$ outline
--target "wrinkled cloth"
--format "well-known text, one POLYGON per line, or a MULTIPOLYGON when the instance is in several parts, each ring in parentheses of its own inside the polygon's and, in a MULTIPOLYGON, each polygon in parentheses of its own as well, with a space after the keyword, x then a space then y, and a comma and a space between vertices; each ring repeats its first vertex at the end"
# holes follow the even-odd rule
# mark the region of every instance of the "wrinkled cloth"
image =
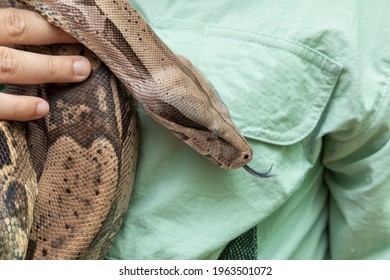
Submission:
POLYGON ((255 258, 261 259, 390 259, 390 253, 390 88, 390 1, 347 0, 241 1, 130 0, 133 4, 174 52, 188 57, 209 79, 230 111, 233 119, 253 149, 253 159, 249 166, 259 171, 266 171, 272 166, 272 177, 265 179, 256 178, 243 170, 223 170, 196 153, 165 129, 153 121, 139 108, 140 155, 134 191, 123 225, 106 259, 218 259, 232 241, 249 232, 256 244, 255 258))

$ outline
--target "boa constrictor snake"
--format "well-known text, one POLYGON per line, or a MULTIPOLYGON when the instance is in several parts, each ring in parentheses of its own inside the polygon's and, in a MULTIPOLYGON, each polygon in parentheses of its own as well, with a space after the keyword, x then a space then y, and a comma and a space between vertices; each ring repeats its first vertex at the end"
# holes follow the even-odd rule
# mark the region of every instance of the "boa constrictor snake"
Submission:
MULTIPOLYGON (((252 157, 252 151, 231 120, 228 112, 211 85, 188 60, 175 54, 161 41, 136 10, 123 0, 33 0, 19 1, 18 6, 33 10, 80 41, 87 49, 80 45, 70 46, 28 47, 29 51, 43 52, 53 54, 79 54, 87 56, 92 63, 93 69, 92 74, 86 82, 76 85, 9 86, 9 92, 16 94, 33 94, 47 99, 51 108, 50 115, 40 120, 24 123, 1 121, 0 129, 0 259, 100 259, 106 254, 122 222, 130 197, 135 174, 138 148, 138 134, 134 109, 132 102, 139 104, 150 117, 173 132, 178 137, 198 152, 223 168, 233 169, 243 167, 256 176, 267 177, 267 173, 257 173, 247 166, 252 157)), ((2 6, 16 6, 14 1, 0 0, 2 6)))

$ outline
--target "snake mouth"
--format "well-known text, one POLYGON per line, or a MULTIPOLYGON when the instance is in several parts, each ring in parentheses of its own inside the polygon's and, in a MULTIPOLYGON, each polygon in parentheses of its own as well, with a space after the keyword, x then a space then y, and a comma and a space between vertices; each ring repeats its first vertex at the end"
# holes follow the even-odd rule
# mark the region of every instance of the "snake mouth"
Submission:
POLYGON ((252 158, 252 154, 251 149, 249 154, 249 152, 247 153, 243 152, 240 157, 238 157, 236 161, 228 162, 230 164, 224 164, 224 161, 214 158, 211 154, 205 155, 206 157, 220 167, 226 169, 237 169, 242 167, 246 171, 250 174, 256 177, 261 178, 266 178, 273 177, 276 175, 270 174, 273 167, 273 165, 272 164, 268 171, 262 172, 257 171, 249 166, 248 165, 252 158))
POLYGON ((231 170, 238 169, 245 166, 250 162, 252 158, 252 154, 250 150, 250 152, 241 152, 229 153, 229 151, 221 151, 223 152, 213 154, 211 153, 204 154, 204 156, 214 163, 220 167, 224 169, 229 169, 231 170))

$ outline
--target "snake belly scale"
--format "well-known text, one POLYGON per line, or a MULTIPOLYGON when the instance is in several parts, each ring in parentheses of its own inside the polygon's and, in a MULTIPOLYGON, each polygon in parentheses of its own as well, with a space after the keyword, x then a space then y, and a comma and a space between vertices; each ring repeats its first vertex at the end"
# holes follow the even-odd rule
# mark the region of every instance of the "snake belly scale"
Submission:
MULTIPOLYGON (((60 0, 32 1, 16 1, 23 7, 36 11, 49 21, 79 40, 83 45, 36 47, 27 47, 29 51, 53 54, 81 54, 87 56, 93 65, 93 72, 86 82, 75 85, 8 86, 9 92, 16 94, 32 94, 47 99, 51 108, 48 116, 40 120, 26 123, 0 121, 0 259, 98 259, 104 257, 119 229, 129 202, 136 171, 138 144, 138 134, 133 103, 138 103, 146 113, 198 152, 223 168, 233 169, 245 166, 252 159, 252 151, 232 121, 228 112, 211 85, 187 59, 173 53, 157 36, 135 9, 123 0, 110 1, 104 0, 60 0)), ((14 1, 0 0, 0 6, 16 6, 14 1)), ((266 177, 265 173, 257 173, 261 177, 266 177)))

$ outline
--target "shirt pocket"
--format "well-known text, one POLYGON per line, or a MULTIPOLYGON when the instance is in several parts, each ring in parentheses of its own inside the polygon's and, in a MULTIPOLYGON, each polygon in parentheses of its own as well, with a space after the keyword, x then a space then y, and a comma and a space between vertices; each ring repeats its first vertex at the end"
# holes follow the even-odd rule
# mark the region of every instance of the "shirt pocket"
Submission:
POLYGON ((297 42, 259 33, 208 26, 204 36, 206 41, 201 52, 203 56, 211 59, 202 59, 199 64, 200 69, 206 69, 206 75, 212 82, 231 113, 232 118, 244 135, 248 138, 276 145, 289 145, 299 142, 309 135, 316 127, 331 97, 332 93, 341 73, 342 66, 326 56, 312 49, 297 42))

